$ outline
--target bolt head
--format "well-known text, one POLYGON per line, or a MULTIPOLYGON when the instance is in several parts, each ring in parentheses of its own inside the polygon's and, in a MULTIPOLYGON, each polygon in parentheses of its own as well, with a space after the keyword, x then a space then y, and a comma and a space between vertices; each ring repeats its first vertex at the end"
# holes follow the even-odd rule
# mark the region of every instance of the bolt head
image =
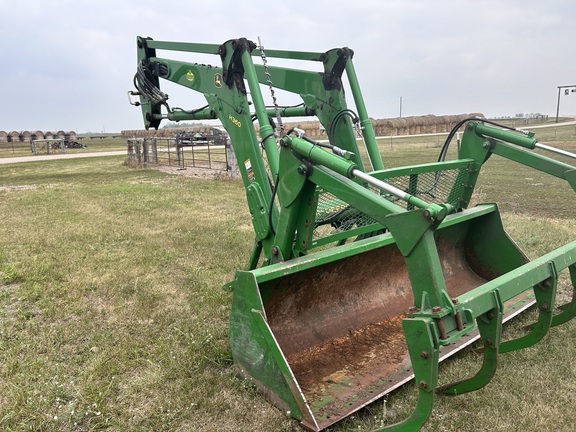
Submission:
POLYGON ((435 306, 432 308, 432 312, 435 313, 440 313, 442 312, 442 308, 439 306, 435 306))

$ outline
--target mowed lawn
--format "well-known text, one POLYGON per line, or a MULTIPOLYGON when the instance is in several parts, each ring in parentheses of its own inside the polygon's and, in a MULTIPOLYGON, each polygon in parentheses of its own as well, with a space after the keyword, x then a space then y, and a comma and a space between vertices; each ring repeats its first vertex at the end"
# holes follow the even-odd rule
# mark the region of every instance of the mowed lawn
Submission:
MULTIPOLYGON (((200 179, 125 166, 122 156, 90 159, 24 163, 0 167, 0 431, 300 431, 299 424, 268 404, 256 390, 235 376, 228 339, 228 322, 232 293, 222 287, 233 278, 236 270, 246 266, 254 239, 241 181, 224 178, 200 179)), ((483 390, 456 398, 440 397, 425 430, 573 431, 576 423, 576 323, 555 328, 537 347, 502 355, 500 367, 493 382, 483 390)), ((576 194, 566 185, 534 171, 522 169, 495 159, 488 162, 475 198, 479 202, 500 202, 507 230, 533 258, 576 238, 576 194)), ((415 389, 412 383, 329 429, 333 431, 370 430, 408 415, 415 404, 415 389)), ((384 148, 387 166, 435 160, 437 147, 384 148)), ((481 356, 470 348, 440 368, 443 383, 479 369, 481 356)), ((515 335, 536 317, 532 311, 506 328, 515 335)), ((569 282, 564 276, 561 289, 570 291, 569 282)), ((574 152, 573 142, 561 144, 574 152)))

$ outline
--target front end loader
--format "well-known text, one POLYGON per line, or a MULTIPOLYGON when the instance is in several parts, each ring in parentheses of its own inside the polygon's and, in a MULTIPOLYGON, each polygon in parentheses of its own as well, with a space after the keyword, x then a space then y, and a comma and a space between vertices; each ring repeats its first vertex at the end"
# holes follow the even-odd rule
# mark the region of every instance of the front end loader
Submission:
POLYGON ((418 431, 431 413, 437 392, 453 396, 486 386, 495 372, 499 354, 530 346, 541 340, 550 328, 576 317, 576 301, 559 306, 555 302, 559 274, 566 271, 576 287, 576 240, 531 262, 504 230, 496 203, 469 206, 482 165, 494 154, 566 181, 576 192, 576 167, 533 150, 562 151, 539 144, 532 133, 499 126, 481 118, 469 118, 455 125, 437 162, 385 169, 352 63, 354 52, 347 47, 321 52, 267 50, 244 38, 230 40, 220 45, 161 41, 137 37, 138 67, 130 97, 138 96, 146 128, 157 128, 162 120, 219 120, 228 132, 239 165, 255 235, 254 247, 246 268, 235 274, 230 325, 230 341, 234 362, 240 374, 262 390, 267 399, 296 418, 309 430, 320 431, 415 378, 418 388, 418 403, 411 417, 382 431, 418 431), (468 379, 438 389, 438 363, 478 339, 484 347, 484 361, 478 373, 468 379), (172 109, 160 87, 161 78, 203 94, 208 104, 195 110, 172 109), (502 324, 535 304, 539 318, 526 335, 518 339, 502 341, 502 324), (316 117, 325 129, 327 140, 315 141, 298 129, 283 130, 284 118, 316 117), (295 106, 265 106, 262 86, 297 94, 303 102, 295 106), (215 55, 217 66, 158 57, 159 50, 215 55), (319 71, 267 65, 271 58, 318 65, 319 71), (458 158, 446 161, 447 148, 457 130, 464 128, 458 158), (344 87, 349 88, 356 110, 348 108, 344 87), (254 56, 262 56, 263 65, 253 61, 254 56))

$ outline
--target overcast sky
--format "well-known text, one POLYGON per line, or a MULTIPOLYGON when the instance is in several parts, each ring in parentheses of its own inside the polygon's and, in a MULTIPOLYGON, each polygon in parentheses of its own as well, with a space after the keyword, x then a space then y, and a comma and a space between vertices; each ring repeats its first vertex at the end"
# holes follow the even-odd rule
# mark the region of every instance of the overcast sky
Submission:
MULTIPOLYGON (((576 85, 576 2, 572 0, 411 0, 301 1, 280 2, 247 0, 243 2, 210 1, 88 0, 0 0, 2 63, 0 69, 1 103, 0 130, 75 130, 79 132, 110 132, 143 127, 140 110, 128 104, 127 91, 133 88, 132 79, 136 69, 136 35, 149 36, 158 40, 220 43, 242 36, 255 41, 260 37, 265 48, 305 51, 324 51, 336 47, 348 46, 355 51, 354 61, 370 117, 378 118, 399 116, 401 97, 403 116, 434 114, 438 115, 480 112, 488 116, 513 116, 519 113, 541 113, 555 116, 559 85, 576 85)), ((198 108, 205 103, 194 94, 165 87, 173 105, 188 109, 198 108)), ((576 114, 576 93, 561 94, 560 115, 576 114)), ((280 98, 279 104, 294 103, 280 98)), ((211 64, 218 65, 219 58, 215 57, 211 64)))

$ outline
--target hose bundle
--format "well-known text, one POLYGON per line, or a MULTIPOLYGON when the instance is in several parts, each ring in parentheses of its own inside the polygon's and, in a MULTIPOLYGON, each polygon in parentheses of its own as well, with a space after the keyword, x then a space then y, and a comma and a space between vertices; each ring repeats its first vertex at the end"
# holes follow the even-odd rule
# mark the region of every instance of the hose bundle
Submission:
POLYGON ((137 71, 134 77, 134 84, 137 90, 144 96, 154 105, 163 105, 167 106, 168 95, 160 90, 156 83, 157 79, 150 69, 148 63, 143 60, 138 63, 137 71))

